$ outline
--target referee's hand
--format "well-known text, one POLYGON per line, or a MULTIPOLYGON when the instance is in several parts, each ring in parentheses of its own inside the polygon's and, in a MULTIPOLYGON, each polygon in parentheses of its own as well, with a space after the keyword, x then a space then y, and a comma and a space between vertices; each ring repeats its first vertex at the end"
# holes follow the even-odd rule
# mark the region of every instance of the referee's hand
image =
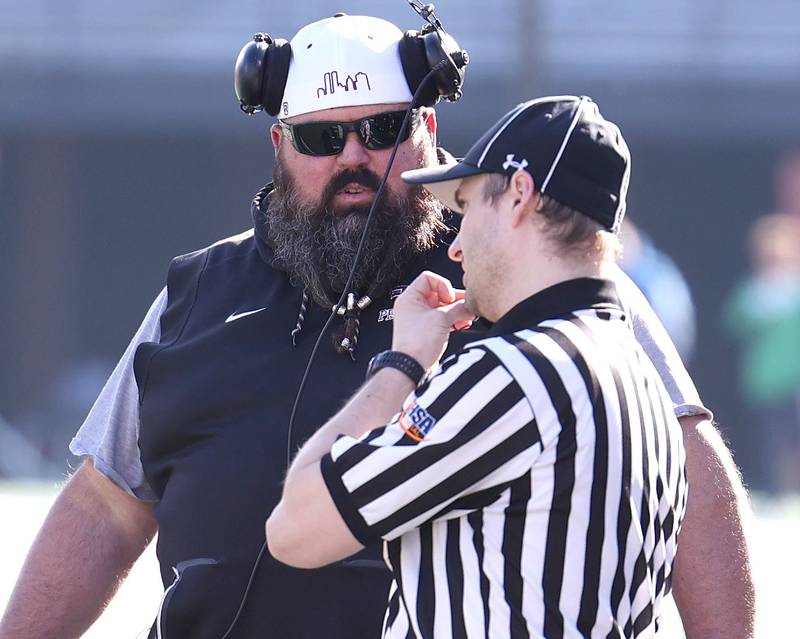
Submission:
POLYGON ((446 348, 451 331, 469 328, 475 316, 464 306, 464 291, 453 287, 449 280, 433 272, 424 271, 414 281, 396 300, 394 306, 393 335, 392 349, 403 352, 413 357, 427 370, 437 362, 446 348))

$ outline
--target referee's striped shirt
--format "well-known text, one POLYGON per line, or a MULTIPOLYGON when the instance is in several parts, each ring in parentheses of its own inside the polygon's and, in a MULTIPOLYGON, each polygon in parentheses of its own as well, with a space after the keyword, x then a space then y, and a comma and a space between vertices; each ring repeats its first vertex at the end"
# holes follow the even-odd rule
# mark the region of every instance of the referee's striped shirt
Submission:
POLYGON ((390 423, 359 438, 341 437, 321 463, 325 481, 338 508, 354 535, 365 545, 384 539, 385 557, 394 575, 383 629, 384 638, 652 637, 656 630, 661 603, 670 586, 671 571, 687 495, 682 434, 669 398, 653 366, 636 342, 610 281, 586 278, 561 283, 526 299, 498 321, 487 337, 444 361, 438 374, 406 399, 402 411, 390 423))

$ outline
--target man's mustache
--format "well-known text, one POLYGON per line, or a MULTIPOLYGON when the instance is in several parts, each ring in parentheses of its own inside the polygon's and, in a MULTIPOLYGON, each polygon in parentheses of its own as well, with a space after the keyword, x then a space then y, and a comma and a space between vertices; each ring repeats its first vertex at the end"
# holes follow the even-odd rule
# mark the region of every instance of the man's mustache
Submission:
POLYGON ((351 169, 345 170, 333 177, 326 188, 322 198, 322 203, 329 204, 337 193, 350 184, 358 184, 370 190, 377 191, 380 184, 380 180, 378 176, 370 170, 365 168, 359 169, 351 169))

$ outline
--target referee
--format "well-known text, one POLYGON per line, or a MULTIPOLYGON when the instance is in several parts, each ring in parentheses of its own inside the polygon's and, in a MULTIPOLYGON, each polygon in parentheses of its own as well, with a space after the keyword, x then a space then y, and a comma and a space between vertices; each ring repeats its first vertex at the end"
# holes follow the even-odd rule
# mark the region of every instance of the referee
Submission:
POLYGON ((624 213, 630 165, 628 149, 617 127, 604 119, 591 99, 566 96, 533 100, 511 110, 474 145, 461 163, 407 172, 403 179, 424 185, 464 219, 449 255, 464 268, 465 293, 434 273, 424 272, 396 302, 393 349, 377 355, 370 364, 368 381, 349 403, 304 445, 288 473, 282 499, 266 523, 268 545, 273 556, 296 567, 317 567, 342 559, 381 538, 394 577, 384 622, 383 637, 548 637, 651 637, 656 632, 662 599, 670 588, 671 569, 687 498, 682 433, 661 380, 638 345, 608 275, 619 248, 615 234, 624 213), (435 366, 453 329, 465 328, 476 314, 495 323, 489 335, 435 366))

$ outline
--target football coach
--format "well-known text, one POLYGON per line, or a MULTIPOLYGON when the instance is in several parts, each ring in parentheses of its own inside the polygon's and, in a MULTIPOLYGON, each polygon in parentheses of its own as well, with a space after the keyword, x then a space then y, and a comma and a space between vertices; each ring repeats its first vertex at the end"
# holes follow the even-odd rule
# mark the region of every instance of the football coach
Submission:
POLYGON ((423 185, 463 219, 449 254, 463 268, 465 291, 455 290, 448 280, 431 272, 422 273, 396 301, 392 348, 373 357, 367 382, 345 407, 306 443, 290 468, 281 500, 265 524, 270 553, 295 567, 319 567, 348 556, 382 538, 385 558, 394 574, 383 629, 383 637, 651 637, 656 629, 663 597, 670 591, 672 567, 687 501, 683 435, 662 380, 636 340, 610 276, 618 250, 616 232, 624 215, 630 168, 630 153, 618 128, 603 117, 590 98, 565 96, 529 100, 506 114, 474 144, 461 163, 404 172, 405 181, 423 185), (438 363, 452 331, 468 326, 476 314, 494 323, 488 335, 438 363))

